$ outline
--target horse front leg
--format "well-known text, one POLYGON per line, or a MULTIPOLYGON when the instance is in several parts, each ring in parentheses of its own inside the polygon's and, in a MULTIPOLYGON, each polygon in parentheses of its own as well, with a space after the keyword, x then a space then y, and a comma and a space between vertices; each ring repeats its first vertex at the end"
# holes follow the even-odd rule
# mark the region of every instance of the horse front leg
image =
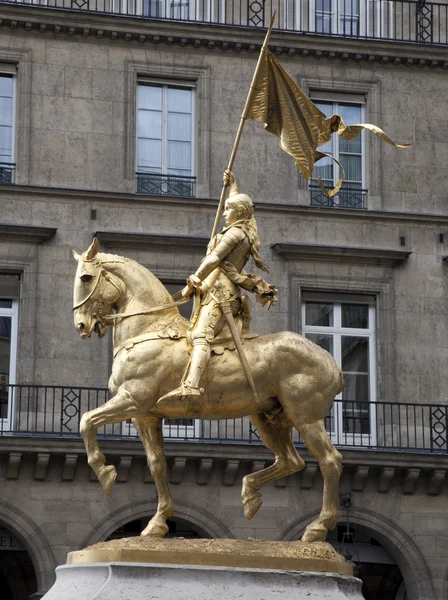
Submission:
POLYGON ((142 531, 141 536, 164 537, 168 532, 168 527, 166 520, 173 515, 174 507, 168 483, 166 458, 164 452, 164 444, 162 426, 162 419, 154 416, 150 416, 142 418, 134 418, 132 421, 139 434, 143 444, 147 458, 148 465, 156 486, 158 497, 158 504, 156 513, 149 522, 146 528, 142 531))
POLYGON ((115 466, 111 465, 106 465, 106 460, 104 455, 100 450, 96 435, 97 430, 103 426, 112 423, 118 423, 128 419, 134 415, 137 408, 135 402, 129 392, 123 389, 119 391, 114 397, 101 406, 84 414, 80 423, 80 432, 84 442, 87 454, 88 463, 92 468, 96 474, 106 494, 110 493, 114 485, 117 474, 115 466))

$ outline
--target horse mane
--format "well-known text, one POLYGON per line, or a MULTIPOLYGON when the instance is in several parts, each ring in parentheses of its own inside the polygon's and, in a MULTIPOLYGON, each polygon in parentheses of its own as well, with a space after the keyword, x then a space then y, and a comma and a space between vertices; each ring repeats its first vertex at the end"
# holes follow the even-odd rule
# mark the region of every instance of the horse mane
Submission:
POLYGON ((130 258, 108 253, 98 253, 98 257, 102 265, 107 265, 107 269, 119 277, 132 289, 142 288, 142 286, 147 287, 148 301, 151 300, 156 304, 162 304, 171 300, 171 295, 160 280, 148 269, 136 261, 130 258))

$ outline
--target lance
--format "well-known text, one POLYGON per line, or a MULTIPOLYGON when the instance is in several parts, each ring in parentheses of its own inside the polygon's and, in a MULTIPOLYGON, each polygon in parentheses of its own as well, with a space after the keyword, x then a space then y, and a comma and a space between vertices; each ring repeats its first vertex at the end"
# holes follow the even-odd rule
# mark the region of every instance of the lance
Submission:
MULTIPOLYGON (((274 11, 259 57, 254 73, 252 81, 240 121, 227 169, 228 171, 232 171, 233 166, 236 155, 246 119, 247 114, 257 90, 255 86, 263 53, 265 53, 267 49, 272 29, 276 15, 276 11, 274 11)), ((219 203, 211 236, 211 240, 217 234, 219 223, 223 210, 228 184, 224 183, 222 189, 219 203)))

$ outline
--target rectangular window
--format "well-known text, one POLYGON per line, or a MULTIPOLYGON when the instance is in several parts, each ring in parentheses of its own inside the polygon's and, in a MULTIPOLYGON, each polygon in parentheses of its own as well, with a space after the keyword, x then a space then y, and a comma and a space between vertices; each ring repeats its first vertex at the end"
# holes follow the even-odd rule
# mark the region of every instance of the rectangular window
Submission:
POLYGON ((153 18, 176 20, 181 20, 225 23, 225 3, 218 0, 112 0, 112 11, 116 13, 130 15, 136 15, 153 18))
MULTIPOLYGON (((324 158, 316 163, 310 187, 311 204, 318 206, 361 209, 366 208, 366 197, 364 169, 365 156, 364 145, 364 134, 362 131, 353 141, 349 142, 335 133, 329 142, 318 149, 333 157, 341 163, 345 173, 344 183, 339 193, 332 198, 328 198, 322 191, 318 184, 319 176, 326 188, 330 189, 337 183, 342 174, 337 164, 329 158, 324 158)), ((315 105, 325 114, 327 118, 334 114, 340 115, 346 125, 363 123, 363 105, 358 103, 314 100, 315 105)))
POLYGON ((16 364, 18 329, 18 307, 19 275, 0 274, 0 430, 7 431, 12 429, 14 390, 13 386, 16 381, 16 364))
POLYGON ((194 88, 185 86, 156 84, 139 82, 138 86, 137 101, 137 172, 138 192, 142 193, 187 196, 194 196, 194 126, 195 122, 194 109, 194 88))
POLYGON ((353 296, 340 296, 336 295, 304 293, 302 311, 303 335, 332 354, 343 371, 345 383, 344 390, 338 395, 330 417, 330 430, 337 444, 352 445, 359 436, 366 436, 369 444, 374 443, 375 431, 374 422, 375 416, 372 403, 376 401, 375 320, 375 306, 373 297, 353 296))
POLYGON ((9 184, 13 182, 15 169, 14 160, 15 119, 15 79, 13 75, 4 73, 0 73, 0 184, 9 184))

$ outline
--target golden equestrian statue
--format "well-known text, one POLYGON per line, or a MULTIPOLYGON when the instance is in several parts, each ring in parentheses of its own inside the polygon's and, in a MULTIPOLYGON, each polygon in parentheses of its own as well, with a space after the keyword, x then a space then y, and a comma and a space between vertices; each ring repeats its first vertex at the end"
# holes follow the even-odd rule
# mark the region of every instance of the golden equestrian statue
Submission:
MULTIPOLYGON (((334 115, 327 119, 303 92, 267 49, 275 13, 261 50, 224 179, 219 205, 207 254, 195 273, 188 278, 182 301, 176 301, 157 278, 143 266, 128 258, 100 252, 97 238, 82 255, 73 252, 78 264, 74 287, 74 324, 82 338, 88 338, 94 330, 101 338, 109 325, 114 327, 114 360, 109 385, 112 398, 103 405, 82 415, 80 428, 90 464, 107 494, 112 490, 117 473, 114 465, 108 465, 99 448, 96 433, 100 427, 130 419, 140 435, 158 494, 157 511, 141 535, 163 537, 168 531, 166 520, 173 515, 174 508, 168 484, 162 432, 162 418, 229 419, 248 417, 275 458, 273 465, 243 477, 242 500, 246 517, 251 520, 261 506, 261 488, 273 481, 303 469, 304 465, 291 439, 292 427, 296 428, 309 450, 317 459, 324 481, 322 510, 319 515, 306 529, 302 540, 309 542, 325 540, 327 531, 336 526, 341 456, 332 444, 323 424, 335 397, 344 387, 340 368, 329 353, 297 333, 287 332, 258 336, 249 331, 250 309, 241 289, 254 293, 260 302, 268 307, 276 301, 277 289, 258 276, 248 274, 243 270, 250 256, 261 270, 267 270, 258 252, 260 246, 252 201, 246 194, 239 194, 231 171, 245 120, 264 122, 266 130, 280 138, 280 146, 295 159, 297 167, 305 177, 311 178, 315 162, 327 156, 318 150, 335 132, 350 142, 365 128, 384 141, 396 145, 379 127, 369 124, 345 125, 340 116, 334 115), (178 307, 193 295, 196 300, 191 323, 179 315, 178 307), (226 228, 216 234, 225 202, 226 228)), ((342 183, 343 176, 330 192, 320 183, 324 195, 335 196, 342 183)))
MULTIPOLYGON (((102 338, 108 326, 114 326, 114 358, 109 387, 112 398, 103 405, 84 414, 81 420, 80 431, 85 443, 89 465, 93 468, 106 493, 110 493, 117 474, 115 466, 107 464, 98 444, 96 432, 102 426, 131 419, 142 441, 158 494, 157 512, 143 532, 143 536, 163 536, 169 531, 165 521, 173 515, 174 508, 168 484, 163 444, 162 418, 232 419, 248 416, 265 444, 275 455, 274 463, 267 468, 243 477, 242 500, 246 517, 251 520, 262 504, 260 489, 275 480, 301 470, 305 466, 291 439, 291 430, 295 426, 310 451, 318 461, 324 481, 323 505, 320 515, 308 526, 302 539, 306 541, 324 540, 328 530, 336 526, 341 457, 331 442, 323 424, 336 395, 343 389, 342 372, 329 353, 297 333, 285 332, 260 336, 245 334, 244 322, 239 327, 252 383, 248 377, 226 327, 213 340, 223 319, 222 303, 230 302, 232 319, 244 321, 244 313, 238 317, 240 301, 236 283, 224 284, 224 297, 213 299, 216 282, 200 294, 213 294, 211 301, 199 309, 198 323, 206 321, 206 327, 198 331, 210 331, 209 340, 196 346, 207 356, 208 367, 201 356, 199 373, 193 372, 190 362, 190 332, 195 353, 195 326, 189 333, 189 322, 180 315, 177 305, 162 283, 147 269, 131 259, 99 252, 99 241, 95 238, 88 250, 81 255, 73 253, 78 264, 74 287, 74 325, 83 339, 95 332, 102 338), (210 358, 210 345, 213 341, 230 348, 220 355, 210 358), (168 394, 180 387, 188 381, 188 394, 168 394), (191 395, 191 387, 203 387, 201 396, 191 395), (209 311, 217 313, 209 320, 209 311)), ((239 263, 227 261, 225 256, 219 259, 216 277, 222 279, 225 269, 236 279, 246 278, 254 291, 269 302, 275 298, 275 289, 257 277, 245 275, 242 268, 250 251, 250 236, 245 231, 239 242, 246 249, 239 263)), ((229 220, 241 221, 241 214, 233 207, 231 197, 226 209, 229 220)), ((228 259, 236 250, 230 245, 228 259)), ((208 279, 207 268, 204 272, 204 282, 208 279)))

